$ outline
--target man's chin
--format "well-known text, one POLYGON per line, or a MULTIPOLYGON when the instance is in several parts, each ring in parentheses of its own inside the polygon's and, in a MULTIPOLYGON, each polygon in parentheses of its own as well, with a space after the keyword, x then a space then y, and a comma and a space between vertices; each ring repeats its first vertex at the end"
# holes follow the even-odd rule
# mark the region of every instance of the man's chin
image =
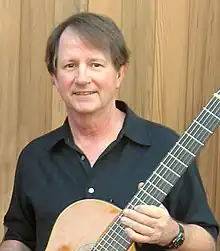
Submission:
POLYGON ((97 111, 99 110, 97 108, 87 107, 79 107, 81 108, 77 108, 76 107, 75 112, 82 115, 89 115, 93 114, 97 111))

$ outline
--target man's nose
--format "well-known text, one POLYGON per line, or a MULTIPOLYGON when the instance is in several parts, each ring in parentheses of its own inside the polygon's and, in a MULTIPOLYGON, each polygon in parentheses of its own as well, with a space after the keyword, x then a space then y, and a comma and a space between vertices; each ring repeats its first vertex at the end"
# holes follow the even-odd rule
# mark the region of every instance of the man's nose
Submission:
POLYGON ((87 65, 80 65, 78 68, 76 79, 76 83, 79 84, 87 84, 89 83, 91 79, 89 75, 88 74, 88 70, 86 66, 87 65))

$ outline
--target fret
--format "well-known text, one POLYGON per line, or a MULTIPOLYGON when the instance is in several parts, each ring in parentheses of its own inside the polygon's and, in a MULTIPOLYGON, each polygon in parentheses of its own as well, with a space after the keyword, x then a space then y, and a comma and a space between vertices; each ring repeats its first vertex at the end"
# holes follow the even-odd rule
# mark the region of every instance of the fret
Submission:
MULTIPOLYGON (((202 110, 207 113, 207 110, 211 112, 218 117, 219 117, 219 115, 220 103, 216 102, 215 104, 213 103, 214 104, 210 104, 203 108, 206 108, 204 109, 202 110)), ((211 120, 210 119, 210 117, 206 117, 207 121, 211 120)), ((216 118, 214 115, 215 119, 216 119, 216 118)))
MULTIPOLYGON (((119 228, 120 230, 124 230, 123 226, 121 225, 120 224, 120 219, 121 219, 123 215, 121 214, 120 214, 117 219, 117 221, 115 221, 114 226, 115 227, 119 228)), ((115 230, 113 229, 112 229, 113 232, 115 230)), ((111 230, 110 230, 110 231, 111 231, 111 230)))
MULTIPOLYGON (((117 243, 115 244, 117 244, 123 248, 125 248, 125 246, 123 246, 118 240, 117 242, 117 237, 115 239, 113 236, 109 235, 107 236, 112 240, 114 240, 112 241, 117 243)), ((126 244, 130 244, 131 243, 127 242, 128 241, 123 238, 122 238, 121 237, 120 235, 117 234, 118 237, 119 236, 121 240, 122 239, 123 241, 125 241, 126 244)), ((108 241, 107 243, 109 243, 109 238, 108 241)))
MULTIPOLYGON (((95 246, 94 250, 97 249, 100 251, 101 250, 97 248, 100 247, 107 251, 109 251, 109 245, 110 247, 109 243, 107 242, 104 243, 107 244, 106 247, 101 243, 100 242, 95 246)), ((115 251, 118 251, 118 249, 113 246, 111 246, 115 251)))
MULTIPOLYGON (((207 128, 211 131, 213 132, 215 128, 217 122, 215 117, 211 116, 208 113, 208 116, 206 114, 205 117, 203 116, 196 117, 198 118, 196 120, 201 124, 207 128), (208 119, 206 118, 208 117, 208 119)), ((203 112, 207 112, 205 111, 203 110, 203 112)))
POLYGON ((206 111, 218 120, 220 121, 220 118, 212 112, 205 107, 204 108, 205 112, 206 111))
MULTIPOLYGON (((118 235, 118 232, 117 234, 116 229, 119 233, 120 231, 123 232, 124 230, 124 229, 120 224, 121 222, 115 222, 112 226, 112 227, 113 228, 109 229, 109 233, 107 234, 113 235, 114 234, 118 235)), ((122 215, 118 217, 118 221, 120 220, 122 215)))
POLYGON ((198 143, 202 146, 204 146, 204 144, 196 138, 186 131, 185 134, 191 137, 192 138, 198 143))
MULTIPOLYGON (((118 233, 120 230, 120 232, 124 232, 124 228, 121 222, 115 222, 113 226, 112 225, 112 229, 109 229, 109 234, 113 234, 116 233, 114 234, 119 235, 116 231, 117 229, 118 233)), ((127 240, 120 236, 121 238, 128 242, 127 240)), ((119 220, 122 218, 120 217, 117 219, 119 220)))
POLYGON ((154 186, 154 182, 153 184, 150 180, 147 180, 147 183, 150 183, 150 185, 157 189, 157 190, 166 196, 167 196, 167 193, 166 193, 158 187, 155 185, 154 186))
POLYGON ((176 176, 179 177, 181 176, 173 170, 165 164, 163 162, 159 163, 164 166, 171 172, 176 176))
POLYGON ((160 175, 156 173, 158 172, 154 171, 153 174, 155 174, 166 183, 170 186, 173 187, 173 186, 174 185, 167 180, 165 179, 160 175))
MULTIPOLYGON (((197 139, 197 141, 195 140, 191 137, 189 137, 189 134, 191 133, 185 133, 182 137, 178 142, 180 144, 190 151, 191 152, 196 155, 196 151, 201 147, 201 143, 200 142, 202 141, 199 141, 199 144, 197 139)), ((189 155, 188 158, 194 158, 191 154, 187 154, 189 155)))
MULTIPOLYGON (((130 246, 131 242, 131 240, 130 239, 126 239, 126 237, 129 238, 126 234, 123 227, 120 225, 122 225, 121 221, 120 224, 116 222, 119 221, 121 217, 121 215, 120 215, 109 230, 105 233, 95 247, 95 248, 100 246, 104 248, 105 249, 107 248, 108 251, 111 250, 110 247, 115 249, 115 250, 119 251, 119 247, 115 248, 114 246, 115 244, 117 245, 119 244, 125 251, 130 246), (117 230, 121 229, 120 230, 120 231, 117 230), (122 243, 119 243, 120 242, 122 243)), ((100 251, 99 248, 98 250, 100 251)), ((95 250, 94 248, 93 250, 95 250)))
POLYGON ((199 141, 204 143, 206 139, 209 135, 210 134, 206 131, 208 130, 201 129, 201 127, 195 127, 195 128, 194 132, 192 128, 192 130, 188 130, 188 133, 192 135, 194 135, 192 136, 198 139, 196 140, 200 140, 199 141))
POLYGON ((194 122, 204 129, 205 130, 211 134, 213 134, 213 132, 200 123, 195 119, 194 122))
POLYGON ((196 153, 196 149, 199 149, 201 145, 199 144, 194 140, 190 137, 189 139, 188 135, 184 134, 186 135, 182 136, 180 140, 176 143, 174 148, 172 150, 171 148, 171 153, 178 157, 181 156, 181 160, 185 163, 188 164, 188 160, 189 161, 194 158, 196 153))
POLYGON ((104 250, 108 250, 108 245, 109 247, 108 243, 105 242, 105 243, 98 242, 98 243, 94 248, 93 250, 100 250, 98 251, 104 250))
POLYGON ((189 150, 188 149, 178 142, 176 144, 190 154, 191 156, 196 157, 196 155, 189 150))
MULTIPOLYGON (((162 202, 159 201, 154 197, 146 191, 145 190, 141 188, 140 191, 145 194, 149 197, 151 198, 156 202, 160 204, 162 202)), ((141 201, 143 203, 145 202, 137 198, 136 199, 141 201)))
POLYGON ((172 154, 169 152, 168 155, 169 155, 181 164, 186 167, 188 166, 180 160, 172 154))
MULTIPOLYGON (((165 182, 160 178, 157 176, 154 175, 152 176, 147 180, 151 180, 152 184, 153 183, 159 188, 164 191, 164 193, 168 194, 169 188, 170 190, 171 185, 166 182, 165 182)), ((172 180, 170 181, 175 180, 176 176, 174 174, 167 172, 166 173, 164 176, 164 179, 168 180, 166 181, 172 180)), ((164 194, 160 193, 161 196, 164 196, 164 194)), ((158 171, 157 169, 158 173, 160 173, 159 169, 158 171)), ((163 172, 164 170, 162 169, 161 171, 163 172)), ((162 165, 161 168, 163 168, 162 165)))
MULTIPOLYGON (((145 201, 142 200, 136 196, 133 198, 133 201, 134 205, 138 205, 143 204, 141 205, 145 204, 145 201)), ((139 196, 140 194, 142 191, 143 190, 139 190, 139 196)), ((147 194, 147 192, 144 193, 147 194)), ((143 195, 143 194, 142 193, 142 195, 143 195)))
POLYGON ((216 115, 218 119, 220 117, 217 115, 219 111, 220 106, 220 102, 219 105, 217 101, 217 104, 211 103, 209 104, 205 107, 203 109, 198 117, 198 118, 201 117, 202 114, 203 120, 205 117, 206 121, 209 121, 210 120, 210 116, 207 113, 211 114, 216 120, 216 115))
POLYGON ((128 209, 134 209, 135 205, 136 204, 132 204, 134 199, 133 197, 132 201, 129 202, 125 208, 128 209))

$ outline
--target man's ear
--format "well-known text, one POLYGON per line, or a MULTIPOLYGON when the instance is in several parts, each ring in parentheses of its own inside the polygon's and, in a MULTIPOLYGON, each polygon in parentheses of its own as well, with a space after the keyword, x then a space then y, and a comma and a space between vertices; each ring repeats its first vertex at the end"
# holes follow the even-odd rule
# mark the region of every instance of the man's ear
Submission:
POLYGON ((52 81, 54 86, 58 89, 57 79, 55 74, 53 74, 52 76, 51 74, 52 81))
POLYGON ((127 69, 127 64, 123 65, 122 65, 117 73, 116 78, 117 76, 117 88, 119 88, 124 77, 127 69))

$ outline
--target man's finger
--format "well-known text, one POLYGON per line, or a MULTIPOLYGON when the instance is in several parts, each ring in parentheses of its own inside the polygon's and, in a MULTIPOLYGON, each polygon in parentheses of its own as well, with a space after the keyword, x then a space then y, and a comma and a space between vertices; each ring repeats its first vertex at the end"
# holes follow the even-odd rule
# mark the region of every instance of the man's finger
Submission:
POLYGON ((139 191, 144 184, 144 182, 140 182, 138 185, 138 189, 139 191))

